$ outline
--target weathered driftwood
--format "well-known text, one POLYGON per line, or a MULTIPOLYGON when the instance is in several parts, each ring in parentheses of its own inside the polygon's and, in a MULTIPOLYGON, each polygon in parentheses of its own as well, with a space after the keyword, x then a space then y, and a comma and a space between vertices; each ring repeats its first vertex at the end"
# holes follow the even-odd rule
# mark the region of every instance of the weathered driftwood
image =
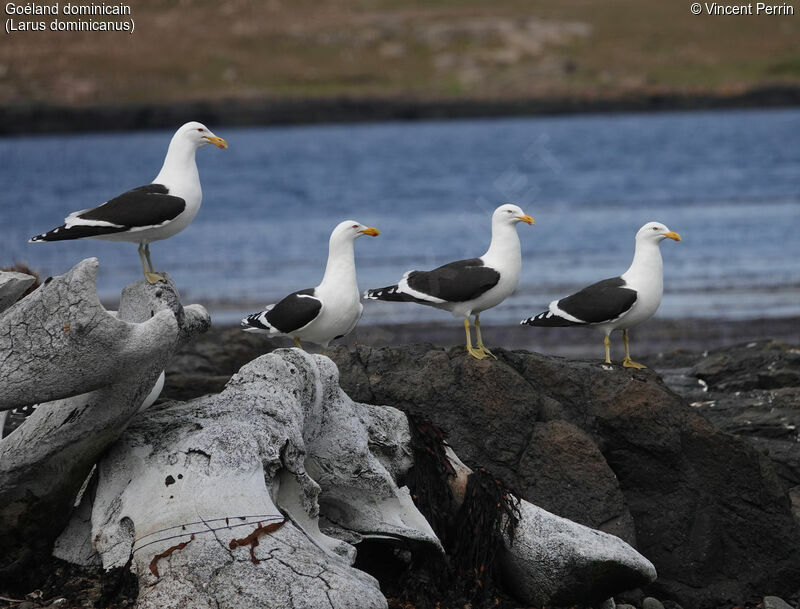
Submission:
MULTIPOLYGON (((350 567, 356 553, 353 545, 370 536, 394 539, 407 545, 441 546, 406 491, 397 484, 412 464, 409 427, 406 416, 394 408, 355 403, 339 388, 337 367, 328 359, 292 349, 275 351, 244 366, 220 395, 157 406, 138 416, 101 461, 90 515, 86 504, 58 544, 61 558, 87 563, 91 545, 99 552, 104 567, 131 565, 140 585, 139 609, 191 606, 245 608, 260 606, 369 609, 387 606, 375 579, 350 567)), ((562 519, 524 502, 514 544, 509 543, 502 561, 518 582, 515 588, 521 599, 544 603, 565 593, 594 598, 646 583, 656 577, 652 565, 620 539, 562 519)), ((451 451, 449 455, 462 479, 470 472, 451 451)), ((458 495, 463 480, 455 480, 454 491, 458 495)))
POLYGON ((33 403, 41 404, 24 424, 0 442, 0 560, 0 577, 14 573, 36 558, 49 552, 53 541, 66 525, 75 497, 99 455, 121 434, 128 422, 144 402, 181 341, 208 327, 210 318, 201 306, 181 307, 177 291, 171 282, 152 285, 140 280, 124 290, 118 316, 102 308, 96 294, 97 259, 88 259, 23 299, 2 316, 0 377, 2 408, 11 408, 33 403))

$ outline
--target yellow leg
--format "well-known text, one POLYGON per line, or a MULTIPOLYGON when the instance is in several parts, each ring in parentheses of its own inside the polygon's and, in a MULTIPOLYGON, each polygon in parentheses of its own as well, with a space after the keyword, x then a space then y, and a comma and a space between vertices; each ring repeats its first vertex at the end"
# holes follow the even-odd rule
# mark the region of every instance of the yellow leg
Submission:
POLYGON ((149 271, 146 265, 145 257, 147 257, 149 263, 149 252, 141 243, 138 247, 138 251, 143 269, 144 276, 148 283, 153 284, 160 282, 165 282, 164 277, 158 273, 152 272, 152 264, 149 271))
POLYGON ((629 340, 628 333, 627 329, 623 331, 623 340, 624 344, 625 354, 622 364, 625 367, 629 367, 639 369, 644 369, 647 367, 645 365, 636 362, 630 359, 629 350, 629 340))
POLYGON ((464 322, 466 337, 466 349, 468 353, 477 359, 483 359, 488 356, 486 354, 479 350, 474 349, 472 346, 469 321, 469 316, 466 316, 464 322))
POLYGON ((490 356, 495 359, 497 358, 483 343, 481 334, 481 330, 479 320, 479 314, 476 314, 474 323, 476 330, 476 345, 477 349, 485 354, 485 355, 490 356))
POLYGON ((302 345, 299 339, 300 338, 295 337, 294 340, 295 343, 298 348, 303 349, 302 345))
POLYGON ((148 266, 151 273, 155 273, 155 270, 152 263, 150 251, 149 247, 149 243, 144 245, 144 251, 148 266))
POLYGON ((610 357, 610 342, 609 335, 605 335, 604 337, 605 357, 605 363, 610 364, 612 363, 610 357))

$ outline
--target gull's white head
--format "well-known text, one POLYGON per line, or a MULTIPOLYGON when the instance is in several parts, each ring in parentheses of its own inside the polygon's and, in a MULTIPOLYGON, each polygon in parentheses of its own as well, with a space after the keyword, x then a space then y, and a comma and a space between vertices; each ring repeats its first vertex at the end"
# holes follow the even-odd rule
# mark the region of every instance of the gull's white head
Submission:
POLYGON ((637 242, 643 241, 659 243, 664 239, 667 238, 677 241, 681 241, 681 237, 678 233, 671 231, 664 224, 657 222, 649 222, 641 227, 637 233, 635 238, 637 242))
POLYGON ((362 235, 377 236, 380 234, 378 229, 364 225, 354 220, 345 220, 337 225, 332 232, 330 239, 331 243, 341 240, 354 240, 362 235))
POLYGON ((519 222, 523 222, 532 226, 535 223, 532 217, 524 213, 522 209, 518 206, 513 204, 505 204, 498 207, 494 212, 492 218, 492 224, 499 223, 515 225, 519 222))
POLYGON ((172 139, 173 142, 179 141, 182 142, 187 142, 195 148, 199 148, 208 144, 212 144, 222 149, 226 149, 228 146, 225 140, 215 135, 204 124, 194 121, 185 124, 178 129, 172 139))

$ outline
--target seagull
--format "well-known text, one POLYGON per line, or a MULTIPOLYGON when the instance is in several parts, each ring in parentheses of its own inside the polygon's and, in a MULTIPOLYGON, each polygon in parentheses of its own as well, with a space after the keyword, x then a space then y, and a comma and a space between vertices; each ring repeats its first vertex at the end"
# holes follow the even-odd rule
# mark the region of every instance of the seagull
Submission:
POLYGON ((521 266, 521 251, 516 226, 520 221, 533 226, 533 218, 525 214, 521 208, 512 204, 505 204, 497 208, 492 214, 492 239, 488 250, 483 256, 449 263, 430 271, 408 270, 397 284, 381 288, 367 290, 365 298, 376 300, 413 302, 450 311, 455 317, 463 317, 466 336, 466 348, 469 354, 478 359, 489 357, 498 358, 483 344, 479 319, 480 313, 499 304, 514 292, 518 284, 521 266), (469 318, 473 314, 476 332, 476 349, 472 345, 469 318))
POLYGON ((150 284, 165 281, 163 275, 155 272, 150 256, 149 243, 173 236, 188 226, 199 210, 202 194, 198 171, 195 160, 195 153, 198 148, 210 144, 222 149, 227 148, 227 143, 199 122, 189 122, 180 127, 172 138, 161 170, 152 183, 129 190, 95 207, 73 212, 66 217, 63 224, 45 233, 32 237, 29 242, 55 241, 86 238, 139 243, 138 251, 145 278, 150 284))
POLYGON ((363 235, 379 236, 379 230, 352 220, 345 220, 336 226, 330 235, 328 261, 322 281, 317 287, 294 292, 261 312, 248 316, 240 323, 245 331, 292 337, 297 347, 302 348, 301 339, 320 345, 325 352, 330 341, 344 336, 352 331, 360 319, 363 308, 357 283, 354 256, 354 240, 363 235))
POLYGON ((595 327, 604 333, 605 363, 611 364, 609 335, 615 330, 622 329, 625 355, 621 365, 639 369, 647 367, 630 359, 628 329, 640 324, 649 319, 657 310, 661 302, 663 291, 663 267, 659 244, 666 238, 681 242, 680 235, 658 222, 649 222, 640 228, 635 237, 635 248, 633 260, 627 271, 620 276, 599 281, 565 298, 551 302, 547 311, 521 321, 521 325, 542 326, 572 326, 595 327))

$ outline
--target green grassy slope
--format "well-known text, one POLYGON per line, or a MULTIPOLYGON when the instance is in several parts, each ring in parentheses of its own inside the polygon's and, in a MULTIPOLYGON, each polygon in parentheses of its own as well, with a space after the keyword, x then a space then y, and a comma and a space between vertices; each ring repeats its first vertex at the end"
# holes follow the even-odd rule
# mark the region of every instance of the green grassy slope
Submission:
POLYGON ((693 16, 685 0, 564 0, 509 0, 494 2, 471 0, 137 0, 131 3, 135 25, 134 34, 87 32, 14 32, 0 41, 0 104, 42 102, 60 105, 167 102, 209 99, 277 97, 356 97, 446 99, 459 98, 492 99, 574 97, 593 98, 657 92, 696 92, 733 93, 768 84, 800 85, 800 16, 693 16))

